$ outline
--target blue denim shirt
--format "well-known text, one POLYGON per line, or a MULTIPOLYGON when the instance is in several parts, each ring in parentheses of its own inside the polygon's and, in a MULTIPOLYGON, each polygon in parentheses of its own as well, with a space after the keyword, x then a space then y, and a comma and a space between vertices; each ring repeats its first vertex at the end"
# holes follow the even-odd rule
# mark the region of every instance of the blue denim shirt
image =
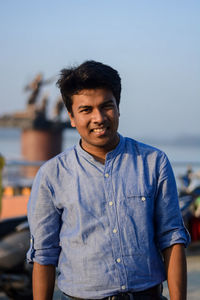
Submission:
POLYGON ((165 270, 161 254, 162 250, 176 243, 188 244, 189 236, 183 224, 179 208, 175 179, 169 162, 165 154, 159 150, 131 139, 120 136, 120 141, 117 147, 106 155, 105 166, 97 161, 78 145, 60 154, 43 165, 35 178, 28 207, 28 216, 31 232, 31 246, 27 256, 28 260, 44 264, 59 265, 58 287, 65 293, 75 297, 94 299, 103 298, 120 292, 144 290, 165 280, 165 270))

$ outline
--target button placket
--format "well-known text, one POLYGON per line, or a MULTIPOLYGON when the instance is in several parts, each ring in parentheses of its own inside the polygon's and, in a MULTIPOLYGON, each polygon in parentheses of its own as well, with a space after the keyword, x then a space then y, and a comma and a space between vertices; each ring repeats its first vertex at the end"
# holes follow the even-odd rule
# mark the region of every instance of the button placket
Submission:
POLYGON ((126 290, 126 276, 125 267, 123 261, 123 260, 120 256, 121 254, 120 237, 118 233, 117 217, 117 213, 115 205, 116 205, 115 200, 112 183, 111 169, 112 165, 112 161, 110 161, 105 165, 104 176, 104 181, 105 185, 107 202, 108 210, 108 215, 110 223, 111 233, 111 237, 113 248, 113 263, 115 264, 118 271, 120 283, 120 287, 123 291, 122 285, 126 290))

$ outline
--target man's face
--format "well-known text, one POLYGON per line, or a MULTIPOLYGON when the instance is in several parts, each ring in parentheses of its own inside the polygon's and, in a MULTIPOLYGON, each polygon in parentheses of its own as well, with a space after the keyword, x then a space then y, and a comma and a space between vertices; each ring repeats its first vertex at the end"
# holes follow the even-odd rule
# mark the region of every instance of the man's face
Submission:
POLYGON ((119 138, 117 132, 119 120, 119 110, 116 103, 116 100, 111 91, 106 89, 102 89, 97 89, 82 90, 77 94, 72 96, 72 113, 68 113, 70 118, 72 127, 76 127, 81 137, 81 144, 83 149, 92 154, 98 153, 100 149, 106 152, 106 153, 111 150, 118 144, 119 138))

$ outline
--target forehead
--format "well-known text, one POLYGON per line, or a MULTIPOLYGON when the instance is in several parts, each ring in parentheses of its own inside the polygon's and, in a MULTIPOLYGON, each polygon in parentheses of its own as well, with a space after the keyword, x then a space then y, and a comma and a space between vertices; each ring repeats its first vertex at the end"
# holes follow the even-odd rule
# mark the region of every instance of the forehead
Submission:
POLYGON ((92 105, 96 103, 102 103, 106 101, 116 101, 112 91, 103 88, 99 88, 97 89, 85 89, 80 91, 76 94, 72 96, 72 105, 75 106, 83 103, 92 105))

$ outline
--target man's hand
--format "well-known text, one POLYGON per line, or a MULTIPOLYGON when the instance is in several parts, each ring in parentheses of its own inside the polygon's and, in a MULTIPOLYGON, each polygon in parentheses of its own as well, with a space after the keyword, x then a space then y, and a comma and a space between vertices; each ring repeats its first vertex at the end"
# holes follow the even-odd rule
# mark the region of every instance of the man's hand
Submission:
POLYGON ((36 300, 49 300, 53 299, 53 295, 55 282, 55 266, 51 265, 41 265, 37 263, 34 263, 33 272, 33 299, 36 300))
POLYGON ((167 277, 169 291, 170 297, 171 300, 186 300, 187 290, 187 269, 185 252, 184 245, 182 244, 176 244, 168 248, 164 249, 163 254, 165 265, 167 277))

